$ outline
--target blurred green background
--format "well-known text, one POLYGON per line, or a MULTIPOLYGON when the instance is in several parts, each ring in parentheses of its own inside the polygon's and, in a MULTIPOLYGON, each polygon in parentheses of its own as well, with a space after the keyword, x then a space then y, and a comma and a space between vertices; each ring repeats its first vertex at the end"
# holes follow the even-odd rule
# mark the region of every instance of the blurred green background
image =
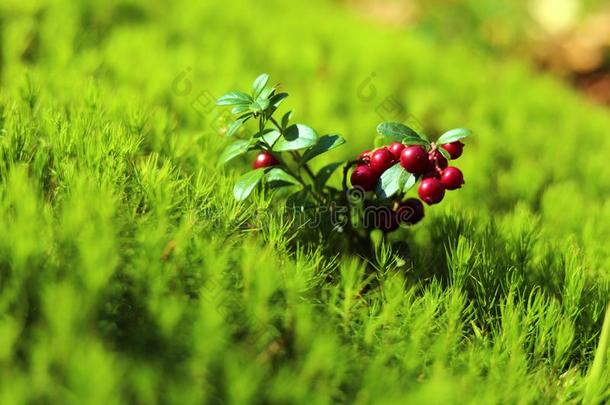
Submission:
MULTIPOLYGON (((399 400, 453 402, 458 394, 489 402, 554 402, 580 399, 559 376, 581 383, 592 358, 610 285, 610 171, 606 160, 610 149, 610 6, 607 1, 561 0, 308 1, 4 0, 0 3, 0 168, 2 212, 0 230, 0 403, 108 402, 279 402, 399 400), (436 342, 444 329, 430 329, 418 338, 407 327, 413 319, 401 315, 391 337, 380 338, 378 352, 369 348, 362 318, 337 316, 340 299, 324 284, 325 258, 302 254, 286 265, 282 224, 258 224, 255 239, 234 224, 251 214, 250 208, 230 201, 230 190, 237 173, 249 167, 249 156, 226 169, 217 169, 215 159, 228 142, 221 134, 229 119, 213 102, 226 91, 245 88, 263 71, 292 96, 287 101, 296 118, 323 133, 341 133, 349 142, 314 164, 352 158, 373 145, 376 124, 388 120, 405 121, 434 138, 450 127, 468 127, 474 132, 459 163, 467 185, 427 212, 427 219, 410 238, 419 255, 410 274, 427 280, 448 269, 460 236, 487 259, 483 268, 495 275, 515 274, 513 294, 545 294, 540 313, 556 311, 571 327, 568 349, 555 351, 560 332, 533 328, 514 338, 518 342, 551 339, 550 349, 537 351, 524 344, 523 363, 512 364, 506 356, 489 365, 490 353, 517 353, 496 330, 500 304, 475 294, 455 313, 476 313, 464 317, 463 325, 477 324, 484 336, 469 353, 473 329, 458 330, 455 341, 442 341, 457 352, 439 354, 439 364, 427 360, 425 341, 436 342), (225 268, 236 271, 238 281, 224 275, 219 302, 234 296, 266 326, 295 337, 295 352, 273 361, 259 360, 265 350, 248 341, 243 320, 223 317, 198 298, 202 288, 225 268), (570 319, 563 287, 570 279, 556 269, 577 268, 584 286, 570 319), (223 217, 213 227, 203 211, 223 217), (499 372, 473 371, 478 362, 499 372), (268 269, 253 277, 252 268, 268 269), (407 355, 422 359, 409 365, 407 355)), ((421 294, 449 309, 452 295, 433 284, 421 294)), ((381 294, 357 309, 362 316, 387 303, 381 294)), ((396 305, 415 305, 415 298, 404 298, 396 289, 396 305)))

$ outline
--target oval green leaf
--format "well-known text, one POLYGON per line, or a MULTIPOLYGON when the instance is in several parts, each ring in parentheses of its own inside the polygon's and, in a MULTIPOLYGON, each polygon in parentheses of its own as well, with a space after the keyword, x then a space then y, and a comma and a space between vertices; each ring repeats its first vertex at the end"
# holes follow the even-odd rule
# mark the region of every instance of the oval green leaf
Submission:
POLYGON ((256 101, 252 102, 249 107, 252 112, 257 112, 255 113, 261 112, 269 107, 269 100, 261 98, 256 101))
POLYGON ((245 200, 252 192, 259 183, 265 174, 265 169, 263 168, 250 171, 242 175, 237 181, 234 187, 233 193, 236 200, 241 201, 245 200))
POLYGON ((265 143, 267 145, 271 147, 273 147, 277 141, 281 136, 281 133, 277 130, 266 130, 260 137, 265 143))
POLYGON ((281 122, 281 126, 283 129, 287 128, 290 120, 294 111, 290 110, 283 115, 281 122))
POLYGON ((297 124, 287 127, 283 137, 279 138, 273 147, 273 150, 278 152, 302 149, 315 145, 318 140, 318 136, 312 128, 302 124, 297 124))
POLYGON ((381 198, 389 198, 401 191, 409 179, 412 175, 402 168, 400 164, 396 164, 391 167, 382 174, 377 184, 376 191, 377 195, 381 198))
POLYGON ((247 152, 251 143, 247 140, 237 140, 226 147, 219 157, 219 164, 224 164, 229 161, 247 152))
POLYGON ((247 94, 239 91, 235 91, 226 94, 219 98, 216 103, 219 106, 239 105, 242 104, 249 104, 253 102, 253 99, 247 94))
POLYGON ((276 89, 273 87, 268 87, 264 88, 258 97, 257 100, 266 99, 273 95, 276 89))
POLYGON ((266 86, 269 79, 269 75, 265 73, 263 73, 257 77, 253 83, 252 87, 254 99, 257 99, 260 94, 266 86))
POLYGON ((306 150, 300 163, 302 165, 317 156, 335 148, 342 145, 347 141, 339 135, 325 135, 320 137, 315 145, 306 150))
POLYGON ((245 104, 240 104, 235 106, 234 106, 231 111, 234 114, 240 114, 245 112, 249 110, 249 105, 245 104))
POLYGON ((438 138, 437 143, 440 144, 444 144, 458 141, 473 134, 470 130, 463 128, 457 128, 448 131, 443 134, 438 138))
POLYGON ((231 124, 227 130, 226 135, 226 136, 230 137, 234 135, 235 133, 243 124, 245 122, 249 119, 249 116, 241 118, 240 118, 236 120, 231 124))
POLYGON ((321 168, 316 175, 315 180, 316 187, 321 188, 326 185, 327 182, 331 176, 336 170, 338 168, 344 163, 342 162, 336 162, 327 165, 321 168))
POLYGON ((451 156, 448 151, 447 151, 443 148, 442 147, 438 147, 437 150, 441 153, 443 157, 449 161, 451 160, 451 156))
POLYGON ((429 147, 430 143, 429 141, 423 139, 409 138, 402 138, 402 143, 408 146, 416 145, 420 145, 425 147, 429 147))
POLYGON ((395 122, 385 122, 377 125, 377 131, 379 134, 389 138, 395 141, 402 142, 406 144, 421 144, 425 145, 428 144, 428 141, 420 136, 417 132, 412 129, 401 123, 395 122))
POLYGON ((417 176, 414 175, 408 172, 409 176, 405 182, 405 183, 402 188, 402 192, 405 193, 407 192, 416 184, 417 180, 417 176))
POLYGON ((265 182, 277 182, 286 183, 292 185, 300 185, 299 181, 291 175, 279 167, 275 167, 268 171, 265 175, 265 182))
POLYGON ((288 97, 288 93, 280 93, 273 95, 269 100, 270 105, 275 106, 273 107, 278 107, 284 99, 288 97))

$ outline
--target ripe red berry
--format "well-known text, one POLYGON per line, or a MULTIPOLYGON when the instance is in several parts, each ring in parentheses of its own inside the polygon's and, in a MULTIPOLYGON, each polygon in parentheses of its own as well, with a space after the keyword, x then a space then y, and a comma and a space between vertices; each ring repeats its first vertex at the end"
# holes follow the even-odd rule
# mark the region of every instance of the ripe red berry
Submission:
POLYGON ((420 200, 414 198, 410 198, 405 201, 401 203, 396 211, 396 217, 397 221, 401 224, 410 225, 414 225, 422 220, 424 216, 424 207, 420 200))
POLYGON ((435 178, 440 180, 440 171, 435 168, 424 174, 422 178, 435 178))
POLYGON ((430 170, 434 170, 437 166, 442 169, 446 168, 448 166, 448 162, 446 158, 437 150, 430 152, 428 156, 430 163, 430 170))
POLYGON ((404 149, 401 154, 400 161, 401 166, 411 173, 416 174, 422 174, 427 172, 429 168, 429 164, 428 155, 424 149, 420 146, 409 146, 404 149))
POLYGON ((367 164, 370 158, 371 151, 370 150, 366 150, 362 152, 361 152, 358 158, 367 162, 367 164))
POLYGON ((418 189, 418 193, 420 197, 423 201, 429 205, 432 205, 440 202, 443 198, 445 193, 445 189, 442 183, 438 179, 434 178, 424 178, 421 182, 418 189))
POLYGON ((443 170, 441 176, 440 180, 444 187, 449 190, 454 190, 460 188, 464 182, 463 174, 458 168, 450 166, 443 170))
POLYGON ((376 217, 374 225, 384 233, 388 233, 397 230, 399 226, 395 212, 388 207, 379 207, 376 211, 376 217))
POLYGON ((462 155, 463 149, 464 144, 459 141, 458 141, 450 143, 441 145, 443 146, 441 147, 450 153, 451 159, 456 159, 460 157, 462 155))
POLYGON ((253 169, 257 169, 261 168, 270 167, 278 164, 279 162, 276 157, 272 154, 266 151, 261 151, 256 157, 252 165, 253 169))
POLYGON ((378 180, 378 176, 376 172, 367 165, 359 165, 353 171, 350 178, 351 182, 354 187, 360 187, 366 191, 370 191, 374 189, 376 184, 378 180))
POLYGON ((392 166, 394 162, 394 155, 386 148, 380 148, 371 154, 370 159, 369 165, 376 173, 380 174, 392 166))
POLYGON ((393 154, 396 161, 400 160, 401 155, 402 151, 406 148, 406 145, 405 145, 400 142, 394 142, 390 144, 388 148, 392 154, 393 154))

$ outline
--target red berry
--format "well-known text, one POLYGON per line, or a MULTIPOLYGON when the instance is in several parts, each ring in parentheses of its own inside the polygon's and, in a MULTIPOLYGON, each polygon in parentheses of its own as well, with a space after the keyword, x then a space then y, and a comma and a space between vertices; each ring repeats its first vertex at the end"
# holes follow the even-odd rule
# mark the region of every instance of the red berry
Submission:
POLYGON ((448 162, 446 158, 437 150, 430 152, 428 156, 430 162, 430 166, 431 170, 434 170, 437 166, 442 169, 446 168, 448 166, 448 162))
POLYGON ((392 154, 393 154, 396 161, 400 160, 401 155, 402 151, 406 148, 406 145, 405 145, 400 142, 394 142, 390 144, 388 148, 392 154))
POLYGON ((384 233, 388 233, 397 230, 399 226, 395 212, 388 207, 380 207, 375 211, 376 217, 375 223, 374 225, 384 233))
POLYGON ((261 151, 256 157, 252 165, 253 169, 257 169, 261 168, 270 167, 278 164, 279 162, 276 157, 272 154, 265 151, 261 151))
POLYGON ((390 206, 384 205, 375 205, 371 204, 366 206, 363 213, 363 224, 366 230, 378 229, 386 233, 396 230, 399 226, 395 213, 390 206))
POLYGON ((414 225, 419 222, 424 216, 424 207, 420 200, 414 198, 410 198, 400 204, 400 205, 396 211, 397 222, 408 225, 414 225))
POLYGON ((429 168, 429 164, 428 155, 424 149, 420 146, 409 146, 404 149, 401 154, 400 161, 401 166, 411 173, 416 174, 422 174, 427 172, 429 168))
POLYGON ((436 168, 424 174, 422 178, 435 178, 440 180, 440 172, 436 168))
POLYGON ((445 193, 445 189, 442 183, 438 179, 434 178, 424 178, 421 182, 418 189, 418 193, 420 197, 423 201, 429 205, 432 205, 440 202, 443 198, 445 193))
POLYGON ((463 149, 464 144, 459 141, 458 141, 450 143, 441 145, 443 146, 441 147, 450 153, 451 159, 456 159, 460 157, 462 155, 463 149))
POLYGON ((460 188, 464 182, 463 174, 458 168, 450 166, 443 170, 441 176, 440 180, 444 187, 449 190, 454 190, 460 188))
POLYGON ((362 152, 361 152, 358 158, 361 160, 363 160, 368 163, 368 162, 370 158, 371 151, 370 150, 366 150, 362 152))
POLYGON ((392 166, 394 162, 394 155, 386 148, 382 148, 377 150, 371 154, 370 159, 369 165, 376 173, 380 174, 392 166))
POLYGON ((359 165, 353 171, 350 178, 351 182, 354 187, 360 187, 366 191, 370 191, 374 189, 376 184, 378 180, 378 176, 376 172, 367 165, 359 165))

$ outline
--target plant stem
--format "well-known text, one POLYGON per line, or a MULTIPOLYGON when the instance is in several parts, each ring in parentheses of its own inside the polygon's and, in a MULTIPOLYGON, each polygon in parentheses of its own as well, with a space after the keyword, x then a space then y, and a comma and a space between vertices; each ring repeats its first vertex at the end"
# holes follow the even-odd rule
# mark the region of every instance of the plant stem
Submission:
POLYGON ((291 151, 291 154, 296 163, 301 167, 303 167, 305 171, 312 180, 315 181, 315 176, 313 172, 307 164, 301 164, 302 158, 302 156, 296 151, 291 151))
POLYGON ((281 127, 277 121, 271 116, 270 115, 269 119, 280 132, 281 133, 283 134, 283 131, 281 127))
POLYGON ((267 150, 270 151, 272 150, 272 145, 269 145, 263 136, 263 132, 265 127, 265 120, 263 115, 261 115, 259 121, 259 133, 261 134, 260 138, 265 146, 266 146, 267 150))

